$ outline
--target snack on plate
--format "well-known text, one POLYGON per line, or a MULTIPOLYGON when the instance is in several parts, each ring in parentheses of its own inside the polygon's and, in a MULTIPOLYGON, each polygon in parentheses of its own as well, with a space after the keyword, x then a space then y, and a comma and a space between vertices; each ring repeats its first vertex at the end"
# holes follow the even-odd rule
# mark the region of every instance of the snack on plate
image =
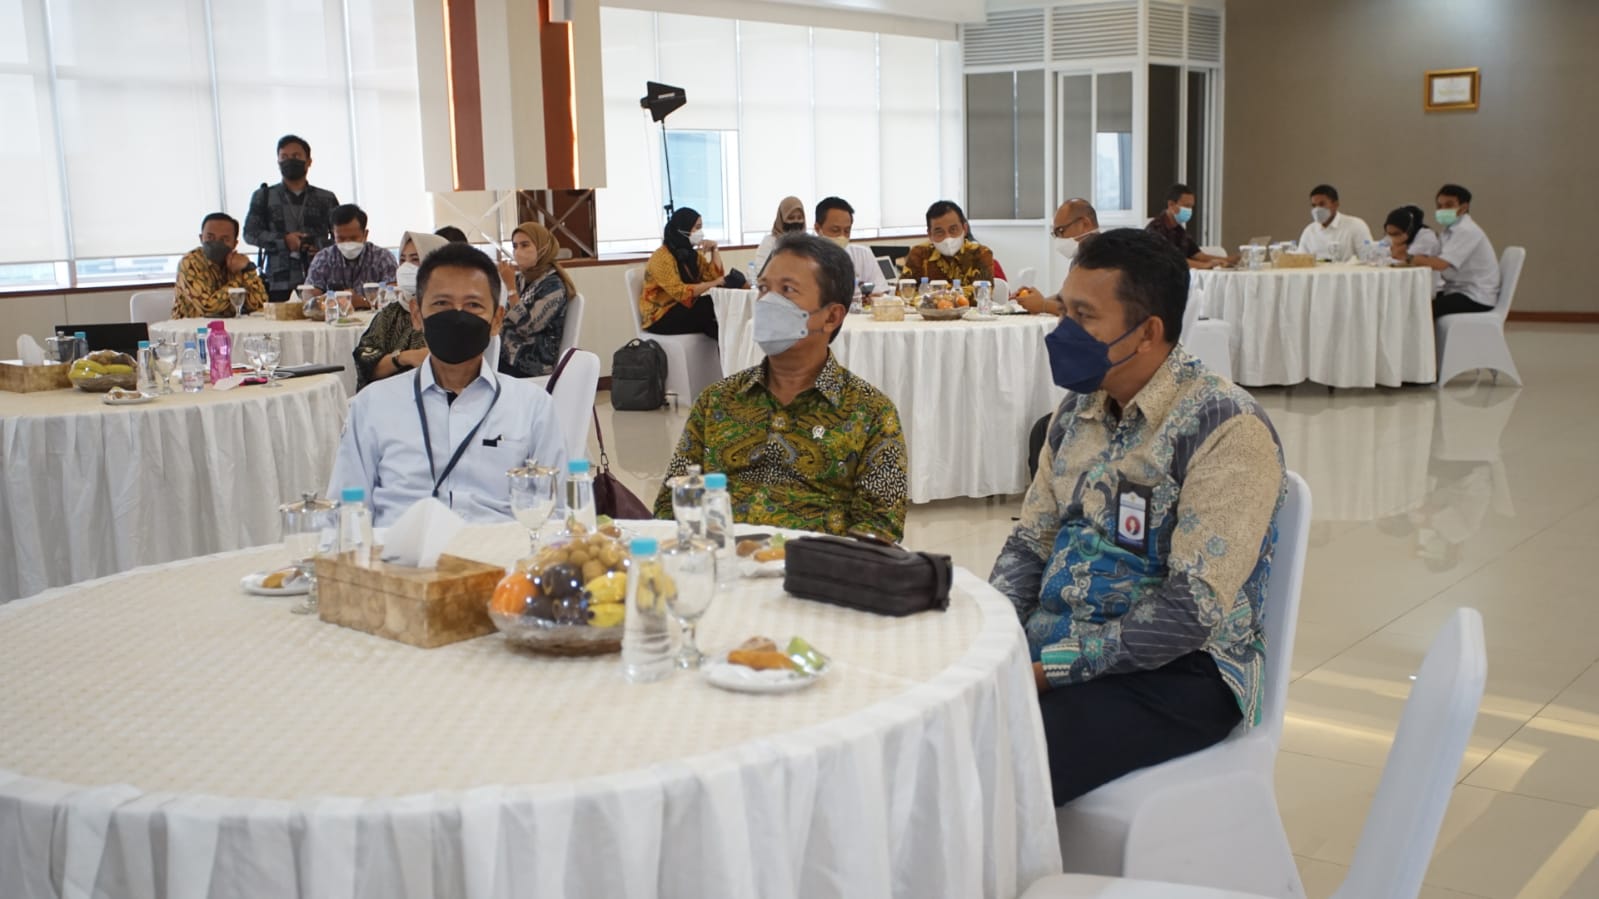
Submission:
POLYGON ((144 395, 136 390, 127 390, 121 387, 114 387, 108 392, 108 396, 116 400, 124 400, 140 398, 144 395))
POLYGON ((739 558, 752 558, 757 562, 768 562, 784 559, 786 554, 786 539, 782 534, 770 535, 761 534, 749 536, 738 540, 735 548, 739 558))
POLYGON ((294 577, 297 572, 295 568, 285 568, 270 572, 262 579, 261 586, 266 589, 282 589, 290 578, 294 577))
POLYGON ((729 663, 743 666, 758 670, 777 670, 798 671, 798 667, 790 658, 777 650, 775 642, 765 637, 752 637, 744 642, 740 647, 729 652, 727 658, 729 663))
POLYGON ((786 550, 784 546, 780 545, 776 545, 753 552, 753 559, 758 562, 766 562, 783 560, 786 556, 786 550))

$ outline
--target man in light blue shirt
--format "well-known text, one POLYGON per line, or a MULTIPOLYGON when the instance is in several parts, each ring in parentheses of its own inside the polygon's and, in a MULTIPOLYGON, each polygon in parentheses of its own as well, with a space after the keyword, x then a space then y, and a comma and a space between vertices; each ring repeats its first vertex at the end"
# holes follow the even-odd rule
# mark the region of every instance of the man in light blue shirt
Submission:
POLYGON ((425 335, 430 356, 419 366, 368 386, 352 402, 329 489, 330 496, 349 486, 366 489, 375 527, 388 527, 415 502, 433 495, 471 523, 512 521, 506 472, 530 459, 564 472, 568 459, 550 395, 532 382, 500 375, 485 353, 505 314, 499 300, 501 281, 492 260, 468 244, 451 244, 430 254, 419 269, 411 324, 425 335))

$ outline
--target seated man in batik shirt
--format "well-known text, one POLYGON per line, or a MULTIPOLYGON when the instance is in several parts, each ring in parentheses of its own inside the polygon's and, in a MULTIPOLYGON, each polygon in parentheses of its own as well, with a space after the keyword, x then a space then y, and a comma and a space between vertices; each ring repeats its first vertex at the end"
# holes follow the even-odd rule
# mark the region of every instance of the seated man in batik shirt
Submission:
MULTIPOLYGON (((768 359, 706 388, 698 397, 666 473, 668 482, 692 465, 727 475, 735 519, 742 522, 839 534, 866 532, 897 542, 903 533, 907 499, 907 454, 896 408, 885 395, 838 364, 828 346, 844 322, 854 287, 854 267, 844 250, 814 235, 790 234, 779 242, 761 274, 753 327, 755 337, 768 359)), ((658 518, 672 517, 670 484, 663 486, 654 508, 658 518)))
POLYGON ((1182 253, 1157 235, 1128 228, 1101 232, 1081 245, 1062 292, 1065 315, 1046 341, 1053 381, 1070 392, 1056 409, 1020 519, 996 563, 990 582, 1013 602, 1028 638, 1045 729, 1055 803, 1061 805, 1131 771, 1203 749, 1224 739, 1237 725, 1258 722, 1265 652, 1261 605, 1274 545, 1273 517, 1284 493, 1284 470, 1279 442, 1265 414, 1251 396, 1177 346, 1190 282, 1182 253))

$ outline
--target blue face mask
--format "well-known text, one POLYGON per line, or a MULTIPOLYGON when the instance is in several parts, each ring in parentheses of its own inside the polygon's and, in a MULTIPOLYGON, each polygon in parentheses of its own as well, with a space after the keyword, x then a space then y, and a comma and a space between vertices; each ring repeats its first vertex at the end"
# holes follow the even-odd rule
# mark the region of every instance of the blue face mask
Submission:
POLYGON ((1135 333, 1142 326, 1143 320, 1110 344, 1102 342, 1086 331, 1079 323, 1068 317, 1062 317, 1059 326, 1045 337, 1046 350, 1054 383, 1067 390, 1081 394, 1088 394, 1099 390, 1105 376, 1110 369, 1131 359, 1134 352, 1113 363, 1108 356, 1110 348, 1135 333))
POLYGON ((1178 224, 1185 225, 1191 220, 1193 210, 1189 207, 1179 207, 1175 214, 1175 219, 1178 224))

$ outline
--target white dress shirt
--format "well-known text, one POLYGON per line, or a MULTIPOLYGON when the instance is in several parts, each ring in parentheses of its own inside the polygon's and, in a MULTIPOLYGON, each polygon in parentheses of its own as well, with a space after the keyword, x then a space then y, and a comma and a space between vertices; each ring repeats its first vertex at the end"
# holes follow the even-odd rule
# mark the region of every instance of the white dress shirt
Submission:
POLYGON ((775 248, 778 236, 768 233, 761 240, 755 252, 753 261, 757 275, 763 270, 766 262, 775 248))
POLYGON ((1357 217, 1339 212, 1326 226, 1312 222, 1304 230, 1299 241, 1300 252, 1312 254, 1316 258, 1342 262, 1354 257, 1365 242, 1373 240, 1367 222, 1357 217))
MULTIPOLYGON (((1442 244, 1436 233, 1431 228, 1421 226, 1414 240, 1410 242, 1406 252, 1410 255, 1438 256, 1441 251, 1442 244)), ((1433 290, 1435 294, 1442 289, 1443 279, 1441 272, 1433 271, 1433 290)))
POLYGON ((427 446, 431 441, 432 469, 442 475, 460 444, 481 421, 455 468, 439 486, 438 499, 471 523, 492 523, 512 520, 507 472, 531 458, 565 473, 567 458, 552 398, 534 382, 498 375, 486 355, 477 378, 450 403, 445 390, 436 383, 431 363, 372 384, 356 395, 347 419, 329 488, 329 496, 337 497, 344 487, 364 487, 375 527, 389 527, 410 505, 433 494, 434 484, 427 446), (429 439, 423 437, 423 418, 416 401, 418 386, 429 439))
POLYGON ((1497 303, 1500 279, 1498 259, 1487 235, 1471 218, 1469 214, 1462 214, 1454 225, 1444 232, 1440 257, 1451 266, 1444 270, 1442 293, 1460 293, 1483 305, 1493 306, 1497 303))
POLYGON ((854 266, 856 280, 873 284, 873 293, 878 294, 888 291, 891 287, 885 283, 885 275, 870 248, 866 245, 850 244, 845 248, 854 266))

